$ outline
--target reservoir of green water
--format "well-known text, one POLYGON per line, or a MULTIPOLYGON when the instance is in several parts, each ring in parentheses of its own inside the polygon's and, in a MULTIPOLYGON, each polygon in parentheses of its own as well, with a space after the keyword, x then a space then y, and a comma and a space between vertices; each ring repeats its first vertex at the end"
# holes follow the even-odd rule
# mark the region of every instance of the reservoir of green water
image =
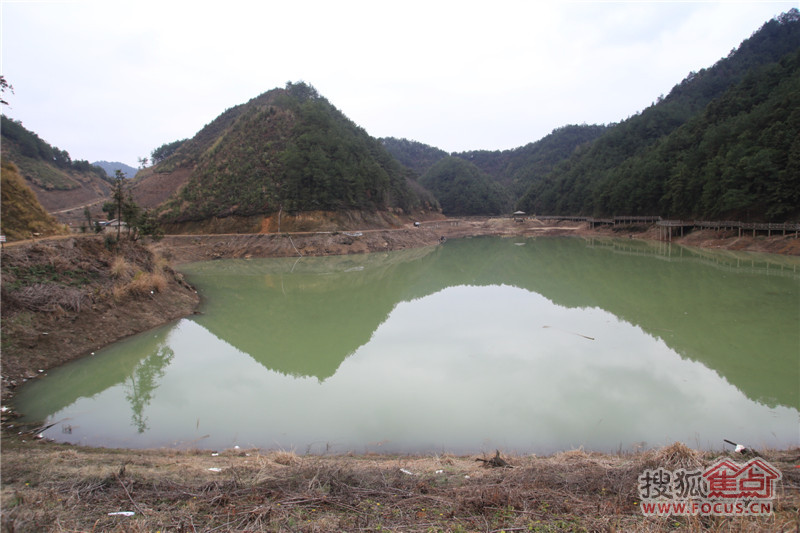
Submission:
POLYGON ((44 421, 46 438, 91 446, 204 448, 253 447, 317 453, 354 451, 476 453, 496 450, 543 454, 580 447, 600 451, 633 450, 681 441, 694 448, 722 449, 724 438, 756 447, 783 448, 800 445, 800 261, 796 258, 691 249, 666 244, 623 240, 473 238, 449 241, 441 246, 369 255, 212 261, 181 268, 203 297, 202 313, 142 334, 57 369, 21 388, 14 405, 29 420, 44 421))

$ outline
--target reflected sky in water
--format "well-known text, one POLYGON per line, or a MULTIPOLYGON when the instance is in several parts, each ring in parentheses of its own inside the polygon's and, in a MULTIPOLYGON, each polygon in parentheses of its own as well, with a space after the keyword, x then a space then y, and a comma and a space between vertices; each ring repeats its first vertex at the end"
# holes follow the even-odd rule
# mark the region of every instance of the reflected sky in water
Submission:
MULTIPOLYGON (((597 305, 560 304, 518 282, 494 283, 494 276, 508 277, 513 242, 465 244, 455 257, 444 246, 425 253, 317 261, 300 266, 283 261, 198 265, 193 282, 204 277, 224 289, 211 291, 205 315, 136 336, 93 356, 58 369, 19 393, 19 408, 31 417, 55 423, 45 436, 59 440, 94 445, 136 447, 164 446, 222 448, 233 446, 294 449, 299 452, 356 451, 477 453, 496 449, 543 454, 578 447, 603 451, 665 445, 680 440, 693 447, 720 448, 724 438, 754 446, 783 447, 800 444, 797 406, 749 397, 723 374, 727 366, 713 368, 715 357, 702 364, 703 343, 679 342, 691 336, 674 326, 661 330, 646 323, 635 324, 597 305), (319 369, 295 364, 303 349, 327 351, 319 369), (465 257, 483 258, 477 271, 466 267, 465 257), (228 296, 240 309, 213 307, 228 296), (349 325, 353 316, 371 325, 365 330, 349 325), (215 319, 216 314, 238 317, 228 325, 215 319), (94 374, 108 379, 86 389, 94 374), (454 281, 431 284, 445 272, 454 281), (501 260, 487 266, 486 253, 501 260), (315 323, 295 324, 304 315, 315 323), (334 316, 338 310, 350 310, 349 316, 334 316)), ((565 250, 531 241, 520 259, 533 277, 552 277, 567 267, 545 271, 526 254, 565 250)), ((766 280, 768 290, 792 298, 798 279, 788 276, 766 280)), ((565 246, 586 260, 599 253, 576 239, 565 246)), ((797 362, 789 351, 781 355, 789 372, 797 362)), ((590 299, 601 303, 607 287, 590 299)), ((635 306, 645 318, 650 310, 635 306)))

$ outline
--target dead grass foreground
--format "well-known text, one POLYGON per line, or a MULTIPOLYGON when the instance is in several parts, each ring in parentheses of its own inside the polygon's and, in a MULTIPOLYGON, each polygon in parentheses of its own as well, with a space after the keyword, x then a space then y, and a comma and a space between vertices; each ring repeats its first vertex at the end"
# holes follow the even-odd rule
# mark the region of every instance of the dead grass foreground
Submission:
POLYGON ((761 454, 783 473, 772 516, 758 518, 700 517, 644 518, 638 507, 637 478, 644 469, 660 466, 671 468, 712 464, 719 455, 701 454, 678 444, 663 449, 630 455, 607 455, 573 451, 542 458, 534 456, 506 456, 511 468, 485 468, 475 457, 437 456, 299 456, 290 452, 228 451, 217 454, 207 451, 178 452, 169 450, 104 450, 4 439, 2 461, 2 529, 7 532, 40 531, 304 531, 505 532, 518 531, 797 531, 800 526, 800 469, 794 467, 800 460, 800 449, 761 454))

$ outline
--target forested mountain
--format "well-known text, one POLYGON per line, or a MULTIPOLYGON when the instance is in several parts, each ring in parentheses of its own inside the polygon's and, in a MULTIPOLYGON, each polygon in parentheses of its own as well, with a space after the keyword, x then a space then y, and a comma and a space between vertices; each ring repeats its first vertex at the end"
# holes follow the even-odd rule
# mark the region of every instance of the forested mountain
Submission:
POLYGON ((520 196, 532 182, 542 177, 554 168, 557 163, 570 156, 578 147, 597 139, 606 129, 605 125, 569 125, 558 128, 543 138, 514 149, 500 151, 478 150, 448 153, 440 149, 415 141, 389 137, 380 139, 389 152, 400 162, 420 175, 425 174, 434 164, 450 155, 469 161, 495 181, 510 189, 515 197, 520 196))
POLYGON ((602 125, 584 125, 568 125, 554 130, 544 138, 515 149, 498 152, 478 151, 463 152, 455 155, 471 162, 506 187, 514 198, 519 198, 531 184, 541 179, 563 160, 569 158, 580 147, 584 146, 598 138, 607 128, 602 125))
POLYGON ((348 119, 312 87, 304 83, 288 83, 284 89, 274 89, 243 104, 227 110, 189 140, 180 143, 173 153, 145 172, 141 170, 137 195, 163 180, 173 180, 175 192, 160 208, 161 219, 170 222, 197 221, 215 217, 269 215, 281 211, 290 213, 353 210, 373 211, 400 210, 407 214, 421 209, 438 208, 433 197, 416 184, 413 172, 399 164, 378 141, 348 119), (184 175, 182 179, 175 182, 175 175, 184 175))
MULTIPOLYGON (((492 187, 492 192, 488 194, 483 186, 469 188, 445 200, 440 195, 443 191, 435 192, 445 213, 498 214, 496 201, 485 204, 486 210, 482 212, 475 211, 475 207, 484 200, 486 196, 468 197, 467 192, 478 192, 482 195, 489 194, 493 199, 499 194, 503 199, 496 198, 507 209, 511 208, 510 199, 518 199, 532 183, 542 178, 554 168, 556 164, 572 155, 576 149, 596 139, 607 129, 601 125, 568 125, 555 130, 540 140, 515 149, 500 151, 476 150, 450 154, 451 156, 469 162, 470 165, 456 165, 452 162, 446 166, 449 174, 459 169, 465 172, 463 179, 470 182, 476 179, 476 171, 494 181, 499 187, 492 187), (452 203, 455 198, 464 203, 460 208, 452 203)), ((381 142, 394 157, 420 175, 424 175, 440 162, 450 156, 442 150, 418 142, 405 139, 382 138, 381 142)))
POLYGON ((84 160, 72 160, 68 152, 52 146, 37 135, 27 129, 19 122, 2 115, 0 129, 2 136, 2 153, 4 158, 15 164, 21 176, 34 192, 44 208, 51 211, 83 205, 106 197, 109 191, 110 181, 103 170, 84 160))
POLYGON ((533 184, 517 205, 522 210, 546 214, 580 214, 600 216, 618 214, 655 214, 672 217, 733 218, 745 220, 785 220, 800 216, 800 72, 797 67, 800 48, 800 13, 794 9, 765 24, 736 50, 709 69, 691 74, 659 102, 611 128, 593 143, 557 166, 545 179, 533 184))
POLYGON ((415 141, 403 138, 399 139, 391 137, 379 139, 383 145, 392 156, 405 166, 413 170, 416 174, 420 176, 426 173, 434 164, 448 156, 449 154, 443 150, 415 141))
POLYGON ((504 188, 476 166, 468 161, 457 157, 448 156, 434 164, 419 180, 422 185, 434 193, 441 206, 443 213, 447 215, 495 215, 507 212, 511 206, 511 200, 504 188))

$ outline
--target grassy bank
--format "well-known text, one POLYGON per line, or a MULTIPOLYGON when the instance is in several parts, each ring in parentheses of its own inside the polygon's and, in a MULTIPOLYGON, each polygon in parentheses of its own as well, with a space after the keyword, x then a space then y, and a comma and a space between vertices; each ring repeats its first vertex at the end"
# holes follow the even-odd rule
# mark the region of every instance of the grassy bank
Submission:
POLYGON ((257 450, 199 451, 88 449, 5 437, 3 444, 2 526, 4 531, 398 531, 410 532, 589 531, 797 531, 800 499, 800 471, 794 467, 800 457, 800 450, 764 453, 764 458, 783 472, 772 515, 759 518, 736 518, 720 516, 645 518, 639 508, 638 477, 645 468, 705 467, 716 461, 720 454, 702 454, 677 444, 662 449, 630 455, 604 455, 572 451, 541 458, 534 456, 506 457, 510 468, 488 468, 474 456, 298 456, 289 452, 261 452, 257 450), (130 516, 112 514, 120 512, 134 513, 130 516))

